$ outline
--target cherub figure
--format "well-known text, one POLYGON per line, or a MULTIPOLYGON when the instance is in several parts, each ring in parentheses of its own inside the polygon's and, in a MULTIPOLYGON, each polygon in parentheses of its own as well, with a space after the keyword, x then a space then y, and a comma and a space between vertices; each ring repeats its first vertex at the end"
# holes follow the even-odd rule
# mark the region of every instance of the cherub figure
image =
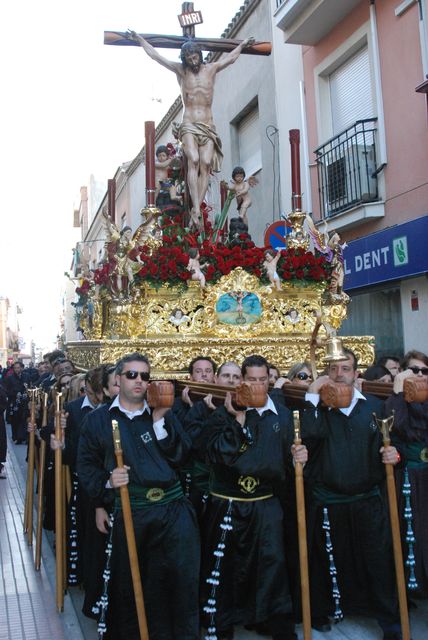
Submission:
POLYGON ((199 250, 196 248, 189 248, 189 261, 187 266, 187 270, 192 274, 191 279, 194 280, 199 280, 201 288, 204 288, 206 283, 206 279, 204 274, 202 270, 206 265, 201 266, 199 261, 200 257, 199 250))
POLYGON ((173 159, 170 155, 168 147, 165 145, 159 145, 156 150, 155 171, 155 185, 156 189, 155 194, 155 201, 158 206, 158 197, 161 191, 168 191, 171 184, 169 178, 169 168, 173 159))
POLYGON ((271 249, 265 250, 265 261, 263 262, 263 266, 271 283, 277 290, 281 290, 281 283, 278 274, 276 270, 277 264, 281 255, 280 249, 275 255, 275 251, 271 249))
POLYGON ((182 324, 190 320, 190 317, 183 312, 181 308, 175 308, 171 313, 170 318, 169 316, 169 321, 177 327, 178 328, 182 324))
POLYGON ((294 308, 290 308, 285 317, 286 321, 292 324, 295 324, 301 321, 301 317, 296 308, 292 307, 294 308))
POLYGON ((258 183, 255 177, 251 176, 245 181, 245 172, 243 168, 237 165, 232 172, 232 179, 229 185, 229 189, 234 192, 236 199, 239 216, 248 228, 248 221, 247 212, 252 203, 252 202, 249 192, 250 187, 254 187, 258 183))

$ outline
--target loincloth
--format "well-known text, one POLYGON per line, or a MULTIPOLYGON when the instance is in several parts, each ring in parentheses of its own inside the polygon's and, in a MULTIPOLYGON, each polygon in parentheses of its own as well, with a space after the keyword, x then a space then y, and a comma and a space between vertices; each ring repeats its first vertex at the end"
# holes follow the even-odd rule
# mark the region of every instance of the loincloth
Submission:
POLYGON ((223 157, 221 140, 214 128, 206 124, 198 122, 194 123, 180 123, 174 122, 173 124, 172 131, 174 136, 181 141, 185 134, 191 134, 199 146, 205 146, 210 139, 214 144, 214 153, 212 163, 212 170, 218 173, 221 169, 223 157))

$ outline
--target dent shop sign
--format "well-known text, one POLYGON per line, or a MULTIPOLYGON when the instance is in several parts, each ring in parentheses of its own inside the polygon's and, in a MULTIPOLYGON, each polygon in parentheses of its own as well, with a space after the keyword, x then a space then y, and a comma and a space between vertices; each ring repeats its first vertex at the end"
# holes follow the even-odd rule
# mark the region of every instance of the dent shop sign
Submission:
POLYGON ((345 283, 345 289, 348 290, 428 272, 428 215, 413 221, 392 227, 360 239, 350 242, 344 251, 345 283))

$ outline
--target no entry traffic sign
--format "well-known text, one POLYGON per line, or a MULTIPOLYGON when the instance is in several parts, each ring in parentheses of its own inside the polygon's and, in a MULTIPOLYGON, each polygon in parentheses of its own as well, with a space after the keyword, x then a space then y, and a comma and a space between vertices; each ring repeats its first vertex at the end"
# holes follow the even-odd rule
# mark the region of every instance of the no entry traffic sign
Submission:
POLYGON ((274 250, 282 249, 286 249, 286 236, 290 233, 292 229, 287 224, 285 220, 281 220, 273 223, 266 229, 264 237, 264 243, 266 247, 270 246, 274 250))

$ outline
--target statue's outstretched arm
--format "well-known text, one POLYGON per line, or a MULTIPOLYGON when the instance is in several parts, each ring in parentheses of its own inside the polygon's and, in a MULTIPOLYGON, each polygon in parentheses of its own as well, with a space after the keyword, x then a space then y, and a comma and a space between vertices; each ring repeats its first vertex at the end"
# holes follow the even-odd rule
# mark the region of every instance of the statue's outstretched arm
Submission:
POLYGON ((254 43, 255 39, 253 37, 249 37, 244 40, 234 49, 230 52, 224 55, 222 55, 218 62, 212 63, 216 68, 217 71, 219 71, 234 63, 238 58, 242 51, 245 47, 254 43))
POLYGON ((126 33, 127 37, 131 40, 133 40, 139 44, 144 50, 147 54, 150 57, 158 63, 177 74, 180 75, 182 70, 182 66, 180 63, 171 61, 160 54, 144 37, 132 30, 128 30, 126 33))

